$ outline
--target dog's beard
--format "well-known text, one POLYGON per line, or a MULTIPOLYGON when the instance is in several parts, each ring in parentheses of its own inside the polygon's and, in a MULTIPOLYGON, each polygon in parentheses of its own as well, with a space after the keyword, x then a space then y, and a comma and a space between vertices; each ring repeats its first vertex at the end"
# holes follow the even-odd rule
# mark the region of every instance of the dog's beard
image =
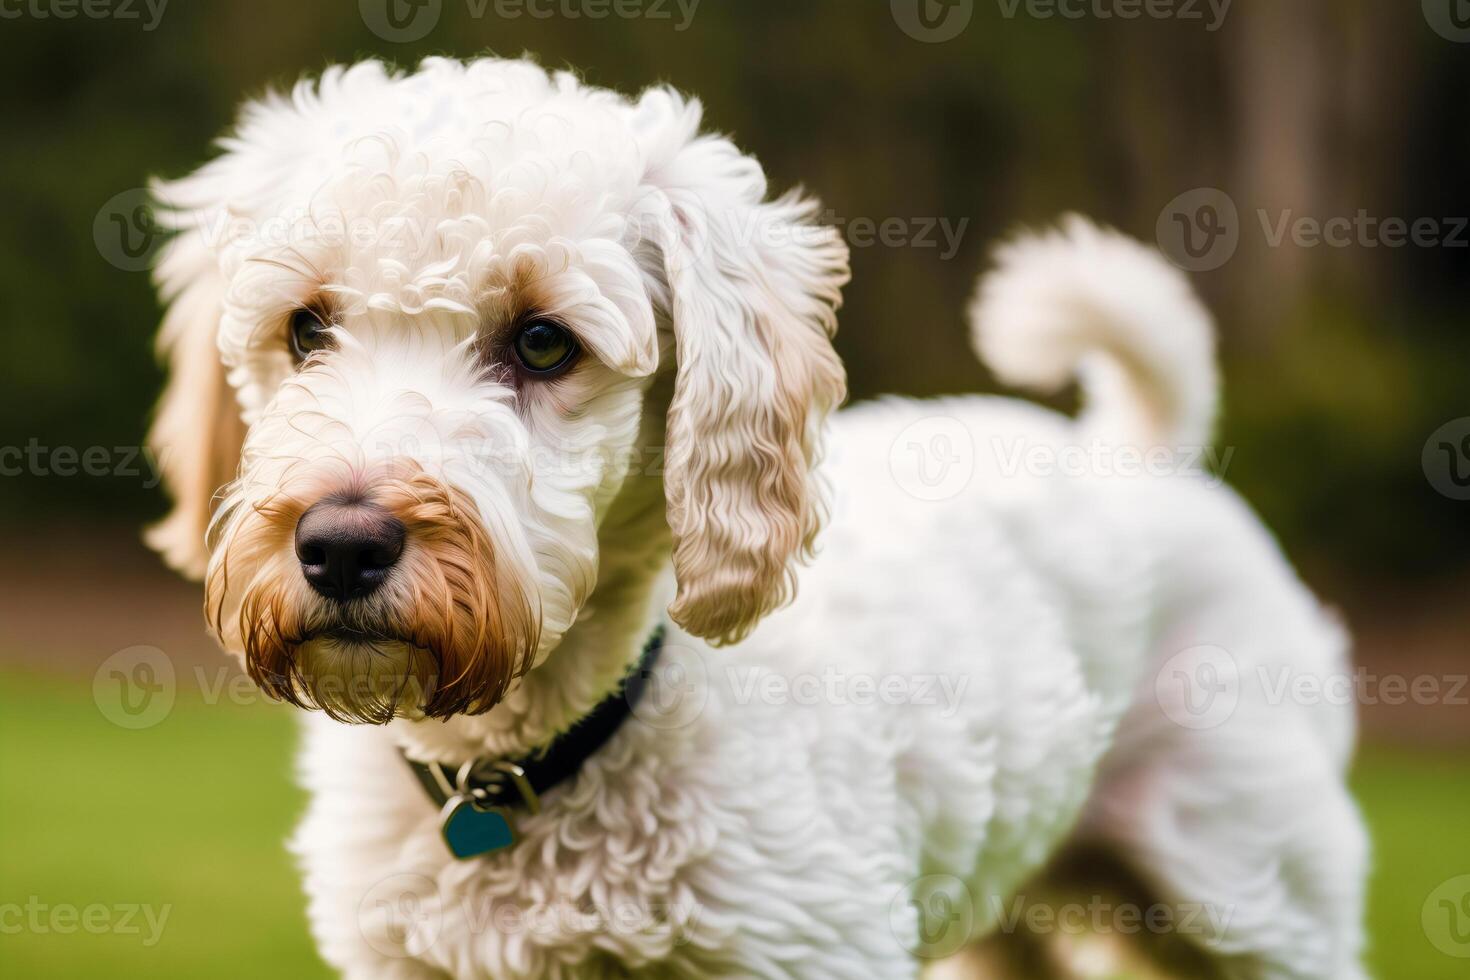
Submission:
POLYGON ((436 658, 432 652, 398 639, 384 639, 362 634, 336 631, 309 639, 295 647, 290 659, 289 676, 271 683, 292 690, 291 700, 312 705, 338 720, 383 724, 399 716, 418 716, 438 685, 436 658))
POLYGON ((405 527, 408 543, 385 584, 371 596, 339 604, 322 600, 306 585, 292 551, 292 533, 302 513, 322 495, 323 480, 304 481, 228 513, 206 583, 207 616, 224 647, 243 656, 248 674, 269 696, 305 708, 316 708, 341 721, 384 724, 399 716, 439 718, 487 711, 502 699, 512 681, 529 667, 538 643, 540 617, 526 583, 532 579, 510 563, 511 548, 496 548, 469 495, 410 464, 398 464, 388 473, 350 477, 350 491, 392 513, 405 527))

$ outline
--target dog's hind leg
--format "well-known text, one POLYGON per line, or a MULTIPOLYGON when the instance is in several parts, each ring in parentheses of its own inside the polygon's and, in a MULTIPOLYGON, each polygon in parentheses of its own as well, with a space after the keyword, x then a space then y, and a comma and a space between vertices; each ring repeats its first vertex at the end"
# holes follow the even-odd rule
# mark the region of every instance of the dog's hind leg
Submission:
POLYGON ((1014 914, 1010 928, 1002 928, 941 965, 945 968, 925 975, 925 980, 1096 980, 1126 977, 1136 980, 1222 980, 1223 975, 1208 955, 1183 936, 1168 930, 1160 914, 1166 908, 1149 888, 1108 849, 1074 845, 1066 848, 1010 899, 1014 914))
POLYGON ((1368 848, 1364 828, 1344 782, 1352 729, 1351 706, 1298 693, 1348 685, 1344 636, 1297 583, 1271 585, 1269 573, 1262 583, 1210 601, 1170 631, 1173 641, 1147 676, 1103 766, 1076 838, 1108 848, 1127 864, 1162 903, 1156 920, 1213 955, 1227 980, 1361 980, 1362 910, 1368 848))

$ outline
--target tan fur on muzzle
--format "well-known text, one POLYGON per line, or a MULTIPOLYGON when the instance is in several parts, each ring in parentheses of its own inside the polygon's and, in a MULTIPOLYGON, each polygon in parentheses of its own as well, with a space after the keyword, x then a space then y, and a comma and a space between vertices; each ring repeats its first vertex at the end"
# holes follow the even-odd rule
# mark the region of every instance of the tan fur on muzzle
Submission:
POLYGON ((538 641, 539 615, 517 576, 499 562, 491 537, 467 493, 402 461, 372 475, 352 474, 345 479, 302 478, 223 524, 221 549, 206 579, 206 618, 225 648, 243 656, 248 674, 269 696, 304 708, 319 708, 338 720, 382 724, 405 712, 436 718, 485 712, 501 700, 511 682, 528 668, 538 641), (405 550, 383 587, 374 595, 342 605, 321 599, 306 585, 293 550, 293 533, 303 512, 328 493, 349 495, 384 507, 405 525, 405 550), (310 644, 315 656, 303 664, 303 648, 310 644))

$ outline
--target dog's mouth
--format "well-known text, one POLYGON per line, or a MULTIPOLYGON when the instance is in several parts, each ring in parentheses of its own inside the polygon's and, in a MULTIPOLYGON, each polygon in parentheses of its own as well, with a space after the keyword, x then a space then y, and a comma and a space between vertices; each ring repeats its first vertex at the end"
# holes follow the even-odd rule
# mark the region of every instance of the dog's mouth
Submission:
POLYGON ((384 725, 398 717, 421 717, 433 702, 442 682, 438 653, 400 632, 359 623, 334 622, 316 627, 280 647, 281 656, 269 667, 254 660, 246 660, 252 679, 273 697, 309 710, 319 709, 338 721, 384 725))
POLYGON ((412 638, 387 630, 347 624, 337 624, 312 631, 302 638, 300 646, 318 639, 365 647, 370 650, 376 646, 394 643, 405 643, 416 646, 412 638))
POLYGON ((486 672, 506 659, 492 635, 473 636, 465 643, 456 631, 442 637, 414 622, 386 622, 374 615, 375 609, 348 607, 309 620, 293 633, 262 628, 247 635, 244 660, 248 675, 269 697, 308 710, 319 710, 341 722, 384 725, 398 718, 420 719, 484 713, 500 702, 512 678, 486 672))

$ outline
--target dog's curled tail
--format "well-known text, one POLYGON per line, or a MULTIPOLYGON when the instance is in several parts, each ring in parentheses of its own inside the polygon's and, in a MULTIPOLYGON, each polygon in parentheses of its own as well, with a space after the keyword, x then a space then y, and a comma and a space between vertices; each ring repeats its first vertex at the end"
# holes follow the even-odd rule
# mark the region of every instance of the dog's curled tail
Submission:
POLYGON ((996 268, 982 278, 969 311, 977 353, 1005 383, 1052 391, 1076 376, 1081 382, 1085 407, 1080 423, 1086 436, 1133 446, 1204 447, 1210 437, 1218 408, 1219 386, 1212 321, 1183 274, 1154 249, 1072 214, 1054 231, 1019 236, 996 249, 996 268))

